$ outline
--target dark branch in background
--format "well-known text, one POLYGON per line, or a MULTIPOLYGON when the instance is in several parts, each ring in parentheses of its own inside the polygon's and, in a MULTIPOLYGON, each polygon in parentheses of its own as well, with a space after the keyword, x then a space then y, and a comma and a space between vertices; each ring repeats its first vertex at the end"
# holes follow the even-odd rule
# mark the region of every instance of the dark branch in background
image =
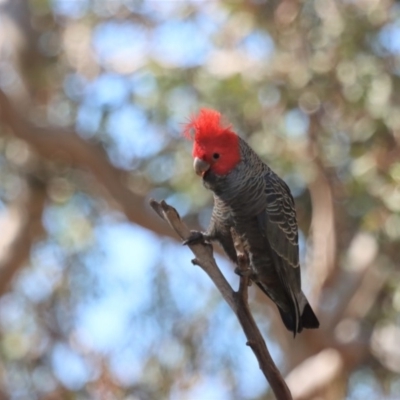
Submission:
POLYGON ((0 296, 4 294, 8 289, 11 282, 15 275, 22 265, 29 257, 32 244, 45 233, 42 224, 42 216, 46 199, 46 185, 34 176, 29 176, 27 180, 28 185, 26 197, 23 201, 20 207, 23 208, 23 220, 18 230, 16 237, 8 250, 4 260, 0 260, 0 296))
MULTIPOLYGON (((259 363, 260 368, 264 374, 278 400, 289 400, 293 398, 285 382, 270 355, 265 342, 256 324, 250 311, 247 299, 247 294, 249 282, 249 264, 247 255, 244 250, 243 245, 238 235, 233 230, 232 234, 234 239, 236 250, 238 254, 239 264, 238 268, 241 273, 239 291, 234 291, 218 267, 213 256, 213 250, 211 245, 201 244, 189 245, 196 258, 191 262, 201 267, 208 275, 217 287, 224 299, 228 304, 236 315, 242 327, 247 339, 247 345, 251 347, 259 363)), ((190 231, 187 227, 181 220, 179 215, 176 210, 164 201, 159 203, 154 200, 150 200, 150 204, 160 217, 165 220, 183 241, 190 236, 190 231)))
POLYGON ((4 93, 0 89, 0 121, 9 127, 15 136, 29 144, 43 158, 61 162, 91 173, 95 179, 106 189, 108 195, 112 198, 115 207, 115 202, 130 221, 158 234, 172 237, 173 233, 148 212, 143 197, 132 192, 125 185, 126 173, 113 166, 102 149, 85 141, 74 131, 57 127, 39 127, 35 125, 18 112, 4 93))
POLYGON ((321 152, 319 148, 318 139, 318 134, 322 129, 320 126, 317 116, 313 115, 310 119, 309 137, 308 150, 309 156, 313 161, 315 176, 314 181, 309 184, 309 189, 311 197, 312 207, 311 235, 313 247, 313 258, 310 267, 310 273, 314 278, 313 296, 320 304, 321 300, 321 295, 326 284, 338 270, 335 268, 337 244, 336 237, 335 214, 333 199, 333 191, 332 184, 328 178, 328 174, 320 156, 321 152))

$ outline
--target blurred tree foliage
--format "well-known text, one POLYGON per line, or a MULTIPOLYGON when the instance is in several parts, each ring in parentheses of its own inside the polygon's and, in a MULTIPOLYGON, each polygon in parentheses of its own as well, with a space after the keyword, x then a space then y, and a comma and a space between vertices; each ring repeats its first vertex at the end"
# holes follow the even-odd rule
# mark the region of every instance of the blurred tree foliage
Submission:
MULTIPOLYGON (((396 1, 359 0, 267 1, 4 0, 0 2, 0 305, 0 399, 263 399, 268 389, 260 375, 244 379, 247 369, 258 370, 233 317, 205 278, 190 266, 189 255, 168 238, 171 233, 147 208, 148 197, 165 198, 176 206, 192 227, 207 225, 212 199, 192 173, 190 144, 180 137, 182 123, 203 105, 220 110, 236 129, 289 184, 296 199, 300 227, 304 285, 321 321, 321 330, 303 333, 293 341, 266 299, 255 290, 252 308, 270 343, 276 345, 275 356, 297 399, 326 399, 397 398, 400 388, 400 8, 396 1), (114 310, 125 310, 129 317, 120 342, 94 346, 81 325, 82 314, 92 312, 111 289, 121 294, 114 310), (135 255, 144 251, 150 268, 115 283, 106 280, 106 271, 119 268, 110 264, 105 250, 109 243, 122 243, 126 237, 132 240, 132 252, 124 263, 135 271, 135 255), (134 226, 144 227, 158 235, 153 235, 134 226)), ((113 319, 92 317, 99 332, 114 325, 113 319)))

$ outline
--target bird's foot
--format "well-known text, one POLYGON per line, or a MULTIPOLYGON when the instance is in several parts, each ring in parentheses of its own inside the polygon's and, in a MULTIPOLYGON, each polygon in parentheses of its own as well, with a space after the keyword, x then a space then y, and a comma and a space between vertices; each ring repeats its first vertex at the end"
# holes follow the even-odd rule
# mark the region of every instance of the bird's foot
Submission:
POLYGON ((205 234, 199 231, 191 231, 191 233, 189 237, 185 240, 184 240, 182 244, 185 245, 205 244, 211 244, 208 242, 210 238, 205 234))
POLYGON ((235 273, 241 277, 248 277, 253 280, 253 278, 256 276, 250 268, 245 269, 239 268, 241 267, 236 267, 234 271, 235 273))
POLYGON ((236 267, 234 271, 235 273, 241 277, 249 277, 248 284, 248 286, 251 286, 252 284, 255 273, 249 268, 244 269, 239 267, 236 267))

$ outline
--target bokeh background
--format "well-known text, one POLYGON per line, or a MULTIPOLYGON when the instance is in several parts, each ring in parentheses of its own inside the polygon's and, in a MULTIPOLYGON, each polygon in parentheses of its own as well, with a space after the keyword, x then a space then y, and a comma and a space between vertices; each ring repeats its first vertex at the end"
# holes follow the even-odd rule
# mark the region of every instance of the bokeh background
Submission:
MULTIPOLYGON (((192 229, 207 227, 213 200, 192 170, 191 144, 181 137, 182 124, 203 105, 220 110, 237 130, 290 186, 297 204, 304 289, 321 321, 320 330, 304 332, 295 339, 285 329, 269 299, 251 287, 251 307, 272 354, 297 399, 399 399, 400 387, 400 2, 388 0, 271 0, 149 1, 111 0, 0 0, 0 399, 253 400, 270 399, 271 394, 237 321, 203 271, 190 264, 191 254, 148 206, 148 198, 165 199, 176 207, 192 229)), ((239 284, 230 264, 217 249, 217 261, 233 286, 239 284)))

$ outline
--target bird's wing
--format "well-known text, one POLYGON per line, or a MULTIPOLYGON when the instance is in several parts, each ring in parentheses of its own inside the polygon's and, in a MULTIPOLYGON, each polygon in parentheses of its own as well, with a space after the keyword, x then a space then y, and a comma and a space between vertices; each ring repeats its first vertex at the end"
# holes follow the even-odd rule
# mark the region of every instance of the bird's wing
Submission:
POLYGON ((266 174, 266 183, 265 187, 266 195, 266 208, 259 219, 262 225, 262 230, 265 234, 274 253, 280 258, 285 261, 286 265, 295 268, 299 267, 298 229, 297 223, 295 206, 293 198, 288 187, 284 181, 279 178, 276 174, 271 171, 266 174))
POLYGON ((274 265, 276 271, 279 277, 280 281, 293 305, 293 310, 297 328, 299 323, 300 313, 299 306, 296 297, 296 293, 301 290, 299 261, 298 232, 294 200, 286 183, 279 178, 274 172, 270 171, 265 176, 266 183, 265 187, 266 195, 266 208, 258 216, 258 220, 261 231, 265 237, 274 265))

